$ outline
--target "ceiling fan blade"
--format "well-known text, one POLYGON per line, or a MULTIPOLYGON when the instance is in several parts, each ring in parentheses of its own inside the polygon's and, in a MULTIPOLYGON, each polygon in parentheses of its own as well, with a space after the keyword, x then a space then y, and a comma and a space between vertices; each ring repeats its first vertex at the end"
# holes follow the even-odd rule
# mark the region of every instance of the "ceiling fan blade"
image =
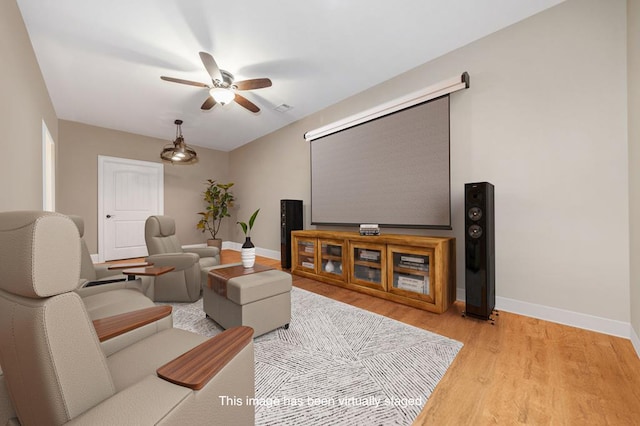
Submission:
POLYGON ((254 113, 260 112, 260 108, 258 107, 253 103, 244 97, 236 93, 235 95, 235 99, 234 100, 243 107, 254 113))
POLYGON ((219 68, 212 55, 206 52, 199 52, 200 57, 205 68, 209 74, 212 80, 224 81, 219 68))
POLYGON ((234 82, 234 84, 237 88, 237 90, 250 90, 271 87, 272 83, 270 79, 266 78, 259 78, 255 79, 244 80, 238 82, 234 82))
POLYGON ((212 96, 208 96, 208 97, 202 105, 201 108, 203 110, 210 110, 216 103, 212 96))
POLYGON ((192 81, 175 78, 163 76, 161 76, 161 79, 166 81, 190 85, 198 87, 210 88, 210 86, 203 83, 192 81))

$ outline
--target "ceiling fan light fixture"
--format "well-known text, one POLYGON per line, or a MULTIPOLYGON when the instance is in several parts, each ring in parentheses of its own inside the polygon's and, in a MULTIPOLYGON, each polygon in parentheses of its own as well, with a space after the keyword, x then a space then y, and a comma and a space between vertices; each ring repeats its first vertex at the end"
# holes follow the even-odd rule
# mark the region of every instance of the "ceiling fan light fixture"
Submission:
POLYGON ((236 92, 266 88, 272 86, 272 81, 268 78, 256 78, 239 81, 235 81, 234 75, 225 70, 219 68, 215 60, 211 54, 201 51, 199 54, 203 65, 211 79, 211 84, 205 84, 200 82, 165 76, 160 76, 161 80, 204 88, 209 92, 209 95, 203 103, 200 108, 205 111, 209 111, 218 103, 224 106, 229 103, 234 101, 240 106, 253 113, 260 113, 260 108, 248 99, 236 92))
POLYGON ((193 149, 186 144, 182 135, 181 128, 182 120, 175 120, 176 127, 176 139, 172 143, 165 146, 160 155, 162 160, 180 164, 191 164, 197 161, 197 154, 194 149, 193 149))
POLYGON ((222 105, 226 105, 235 99, 235 93, 231 89, 222 87, 213 87, 209 92, 216 102, 222 105))

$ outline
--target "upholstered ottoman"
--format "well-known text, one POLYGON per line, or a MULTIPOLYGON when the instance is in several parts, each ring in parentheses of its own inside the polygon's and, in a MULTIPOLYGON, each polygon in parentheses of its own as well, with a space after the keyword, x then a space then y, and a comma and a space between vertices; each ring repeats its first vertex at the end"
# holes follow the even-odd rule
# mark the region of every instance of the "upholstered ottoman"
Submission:
POLYGON ((291 297, 292 279, 290 274, 275 269, 265 270, 259 265, 255 265, 256 272, 244 271, 242 266, 235 265, 229 267, 215 268, 210 271, 207 283, 203 287, 203 308, 205 313, 225 329, 236 326, 245 325, 253 328, 256 337, 282 326, 288 328, 291 317, 291 297))

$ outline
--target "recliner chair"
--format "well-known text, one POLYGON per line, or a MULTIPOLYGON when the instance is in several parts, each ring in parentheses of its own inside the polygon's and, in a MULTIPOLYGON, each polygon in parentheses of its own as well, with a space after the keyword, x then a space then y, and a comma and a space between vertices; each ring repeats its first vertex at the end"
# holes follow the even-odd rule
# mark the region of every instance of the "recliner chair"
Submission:
POLYGON ((138 277, 134 280, 129 280, 118 270, 110 270, 108 264, 94 264, 84 238, 84 221, 82 217, 75 215, 67 215, 74 223, 78 229, 81 240, 81 265, 79 285, 76 291, 83 297, 115 289, 135 289, 140 291, 150 299, 153 299, 153 287, 151 278, 147 277, 138 277))
MULTIPOLYGON (((94 268, 87 246, 83 239, 84 229, 84 222, 80 216, 68 215, 78 229, 80 240, 80 264, 81 278, 75 292, 80 295, 91 320, 98 320, 143 309, 147 309, 155 306, 151 298, 142 292, 143 287, 147 289, 147 295, 153 296, 153 287, 151 280, 145 277, 144 285, 140 277, 135 280, 127 281, 125 276, 108 270, 104 264, 94 268), (91 280, 99 284, 88 287, 83 286, 91 280)), ((171 328, 173 324, 172 316, 168 315, 160 318, 144 326, 133 329, 126 333, 101 341, 101 345, 106 356, 108 356, 137 341, 164 329, 171 328)))
POLYGON ((157 266, 174 266, 175 270, 166 274, 156 277, 154 281, 154 300, 168 302, 193 302, 199 299, 201 294, 201 283, 205 282, 209 270, 220 263, 220 253, 217 247, 208 247, 183 249, 175 234, 175 220, 169 216, 157 215, 148 217, 145 223, 145 239, 149 255, 146 260, 157 266))
POLYGON ((74 223, 78 229, 81 240, 81 259, 80 282, 79 287, 86 287, 86 284, 91 282, 100 283, 105 283, 125 281, 126 277, 111 270, 108 270, 108 265, 94 265, 84 239, 84 221, 82 217, 75 215, 67 215, 74 223))
MULTIPOLYGON (((9 424, 36 425, 81 424, 254 424, 254 406, 225 404, 219 395, 239 397, 243 400, 254 397, 254 363, 252 331, 248 326, 230 329, 210 339, 179 329, 166 329, 106 357, 100 347, 97 332, 86 311, 80 296, 75 292, 80 270, 80 247, 77 229, 68 217, 53 212, 0 212, 0 303, 0 364, 16 417, 9 418, 9 424)), ((3 409, 3 416, 13 416, 14 411, 3 409)), ((121 328, 126 329, 135 325, 123 324, 121 328)))

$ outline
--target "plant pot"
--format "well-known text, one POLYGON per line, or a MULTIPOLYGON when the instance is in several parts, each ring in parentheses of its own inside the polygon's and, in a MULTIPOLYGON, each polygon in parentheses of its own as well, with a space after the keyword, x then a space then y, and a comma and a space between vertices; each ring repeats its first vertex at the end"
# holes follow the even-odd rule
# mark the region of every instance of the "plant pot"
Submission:
POLYGON ((217 247, 220 251, 222 247, 222 239, 217 238, 215 239, 208 239, 207 242, 207 246, 217 247))
POLYGON ((243 267, 247 268, 251 268, 255 263, 255 247, 251 241, 250 237, 246 237, 245 243, 243 245, 241 249, 241 258, 243 267))

